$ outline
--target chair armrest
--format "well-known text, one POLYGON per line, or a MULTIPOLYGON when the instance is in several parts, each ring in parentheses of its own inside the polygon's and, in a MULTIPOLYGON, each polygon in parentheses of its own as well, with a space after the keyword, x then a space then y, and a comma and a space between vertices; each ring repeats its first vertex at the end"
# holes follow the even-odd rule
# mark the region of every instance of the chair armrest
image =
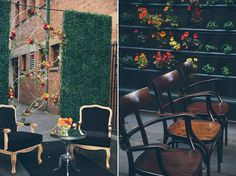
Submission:
POLYGON ((130 151, 133 152, 146 150, 150 149, 154 149, 159 150, 166 151, 168 150, 168 146, 167 145, 159 144, 151 144, 147 145, 143 145, 128 147, 126 147, 126 151, 130 151))
POLYGON ((189 88, 191 88, 195 86, 202 85, 200 84, 205 84, 213 82, 218 82, 222 81, 222 79, 216 78, 213 78, 209 79, 201 81, 196 82, 188 85, 189 88))
POLYGON ((5 151, 8 150, 8 133, 12 132, 11 131, 11 129, 5 128, 3 129, 4 135, 4 149, 5 151))
POLYGON ((108 127, 108 137, 112 138, 111 137, 112 127, 110 124, 108 127))
POLYGON ((209 91, 205 91, 203 92, 195 93, 181 96, 181 97, 174 100, 173 99, 173 103, 175 103, 180 102, 184 100, 189 99, 200 97, 204 97, 209 98, 210 101, 210 98, 215 96, 215 94, 209 91))
POLYGON ((35 133, 35 129, 36 129, 38 125, 35 123, 29 123, 17 122, 17 124, 16 122, 17 126, 30 126, 32 134, 33 133, 35 133))

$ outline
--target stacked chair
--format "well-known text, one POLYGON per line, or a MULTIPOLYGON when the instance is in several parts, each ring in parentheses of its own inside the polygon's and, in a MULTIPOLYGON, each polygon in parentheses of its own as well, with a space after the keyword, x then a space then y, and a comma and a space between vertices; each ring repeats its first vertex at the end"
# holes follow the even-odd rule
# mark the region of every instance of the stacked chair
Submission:
POLYGON ((178 66, 176 70, 171 71, 155 78, 152 82, 156 100, 158 104, 158 118, 143 124, 139 110, 146 108, 148 104, 152 103, 148 88, 141 89, 126 95, 120 98, 120 115, 119 119, 120 133, 120 147, 127 152, 129 164, 129 175, 135 175, 136 173, 142 175, 184 175, 202 175, 201 168, 199 162, 203 161, 206 166, 207 175, 210 176, 210 163, 213 152, 217 149, 217 158, 218 172, 220 172, 220 166, 222 162, 223 150, 223 133, 225 130, 225 145, 227 145, 227 132, 229 109, 229 105, 223 101, 217 88, 217 83, 221 80, 217 79, 210 79, 202 81, 195 81, 192 76, 194 69, 191 62, 186 62, 178 66), (163 124, 163 144, 149 144, 146 132, 146 128, 158 122, 163 124), (138 123, 138 127, 128 132, 126 128, 125 121, 126 117, 132 114, 134 114, 138 123), (132 146, 129 138, 138 132, 141 132, 143 145, 139 146, 132 146), (205 90, 200 87, 205 84, 213 84, 214 90, 205 90), (144 151, 134 160, 133 152, 144 151), (188 144, 191 149, 180 149, 184 145, 180 143, 188 144), (196 162, 192 162, 192 154, 196 155, 196 162), (184 152, 191 153, 189 159, 184 152), (186 163, 193 164, 187 166, 186 163), (175 170, 178 167, 179 172, 175 170), (185 161, 180 163, 180 160, 185 161), (186 170, 190 171, 188 174, 186 170), (199 155, 201 152, 201 158, 199 155))
POLYGON ((142 109, 150 103, 153 102, 149 93, 149 89, 147 87, 126 95, 120 98, 119 124, 120 130, 120 145, 123 150, 127 152, 128 159, 129 165, 129 176, 133 176, 137 174, 141 175, 158 176, 156 175, 173 176, 198 176, 202 175, 202 156, 199 151, 191 149, 170 148, 168 145, 162 144, 150 144, 147 137, 146 128, 154 124, 159 123, 163 123, 163 124, 167 121, 171 121, 174 119, 183 119, 186 129, 187 139, 189 140, 183 141, 178 141, 185 143, 192 143, 192 139, 191 122, 193 118, 194 120, 194 115, 188 113, 184 113, 176 114, 168 116, 161 118, 155 119, 149 122, 143 123, 139 110, 142 109), (125 124, 125 121, 128 116, 134 114, 139 126, 135 128, 128 131, 125 124), (141 145, 135 146, 131 145, 130 138, 139 131, 142 138, 141 145), (142 152, 135 160, 134 158, 134 152, 142 152))

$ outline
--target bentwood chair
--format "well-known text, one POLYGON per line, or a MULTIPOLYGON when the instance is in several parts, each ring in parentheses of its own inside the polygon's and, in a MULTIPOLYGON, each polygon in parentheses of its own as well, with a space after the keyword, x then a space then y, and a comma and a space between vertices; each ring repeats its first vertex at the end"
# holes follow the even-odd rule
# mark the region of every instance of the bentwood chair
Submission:
MULTIPOLYGON (((194 135, 193 141, 196 146, 201 150, 204 157, 204 161, 207 167, 207 175, 210 176, 210 159, 213 152, 217 145, 218 165, 218 172, 220 172, 220 166, 222 159, 221 135, 222 125, 220 119, 212 114, 211 99, 214 95, 209 92, 205 92, 197 93, 193 94, 183 95, 182 88, 182 81, 179 75, 177 69, 158 77, 153 80, 153 85, 157 100, 160 110, 159 115, 164 117, 166 113, 187 112, 186 105, 189 99, 197 98, 201 97, 206 98, 206 103, 208 115, 207 119, 199 119, 195 118, 191 123, 194 135), (175 98, 174 94, 177 94, 177 98, 175 98), (212 120, 207 120, 210 118, 212 120)), ((178 140, 186 140, 186 129, 185 124, 183 120, 175 120, 173 124, 169 128, 165 122, 164 125, 164 143, 167 143, 168 139, 172 138, 173 141, 178 140)))
POLYGON ((120 145, 121 149, 127 152, 128 159, 129 165, 129 176, 139 175, 148 176, 198 176, 202 175, 202 158, 201 153, 196 150, 189 149, 171 148, 164 144, 150 144, 147 137, 146 128, 153 124, 160 123, 174 119, 183 118, 186 126, 186 131, 189 141, 186 142, 191 144, 191 120, 194 116, 186 113, 182 114, 177 114, 172 116, 168 116, 161 118, 157 118, 148 122, 143 123, 139 110, 151 103, 151 97, 149 93, 149 89, 147 87, 128 94, 120 98, 119 123, 120 132, 119 137, 120 145), (137 119, 138 127, 131 129, 127 129, 126 123, 126 119, 128 116, 133 118, 133 120, 137 119), (137 132, 141 132, 142 141, 140 141, 141 145, 135 146, 131 145, 132 141, 131 139, 137 132), (142 152, 135 160, 134 157, 134 152, 142 152))
MULTIPOLYGON (((212 102, 213 113, 220 118, 223 124, 224 128, 224 130, 222 130, 222 136, 223 138, 223 133, 225 130, 225 144, 227 147, 228 139, 228 119, 229 113, 230 107, 229 109, 229 104, 223 101, 220 95, 218 86, 221 82, 222 85, 222 80, 218 78, 204 79, 206 80, 199 81, 195 81, 194 77, 189 75, 193 75, 195 71, 193 67, 193 66, 192 62, 188 62, 186 61, 178 67, 178 70, 182 80, 183 80, 184 86, 183 91, 184 89, 184 94, 188 94, 194 91, 194 92, 198 91, 199 93, 199 87, 201 92, 202 90, 202 86, 208 87, 204 90, 211 90, 211 94, 212 93, 215 95, 216 101, 212 102), (210 87, 214 88, 213 89, 213 90, 208 88, 210 87)), ((203 101, 196 101, 190 103, 187 108, 188 111, 194 113, 204 116, 208 116, 207 108, 206 107, 206 103, 203 101)))
POLYGON ((106 168, 110 168, 110 164, 109 164, 111 152, 111 136, 112 128, 111 124, 112 118, 112 110, 108 107, 97 105, 85 105, 80 108, 80 116, 79 125, 78 127, 80 131, 85 131, 86 133, 86 138, 83 139, 78 141, 72 141, 72 143, 70 147, 71 153, 72 154, 73 154, 73 150, 75 146, 88 150, 105 150, 106 154, 106 168))
POLYGON ((41 156, 43 150, 42 145, 42 136, 43 135, 34 133, 37 126, 37 124, 33 123, 29 123, 25 124, 23 123, 17 122, 16 115, 16 110, 14 106, 8 105, 0 105, 0 131, 1 129, 0 138, 0 153, 8 155, 12 156, 11 157, 12 170, 11 171, 12 175, 16 175, 16 168, 17 154, 20 153, 24 153, 29 152, 37 148, 38 148, 38 163, 40 164, 42 163, 41 156), (31 132, 16 131, 18 126, 30 126, 31 128, 31 132))

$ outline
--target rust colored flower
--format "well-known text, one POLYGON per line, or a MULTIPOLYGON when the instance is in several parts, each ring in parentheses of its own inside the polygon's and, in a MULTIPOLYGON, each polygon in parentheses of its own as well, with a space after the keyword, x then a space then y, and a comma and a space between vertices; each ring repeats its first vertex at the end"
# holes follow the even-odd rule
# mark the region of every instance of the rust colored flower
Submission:
POLYGON ((186 37, 188 37, 189 36, 189 32, 185 32, 184 35, 186 37))
POLYGON ((32 45, 34 42, 31 38, 27 38, 26 41, 26 42, 28 45, 32 45))
POLYGON ((165 37, 166 35, 165 31, 161 31, 159 35, 161 36, 159 37, 165 37))
POLYGON ((42 98, 46 101, 48 101, 49 97, 49 94, 45 92, 42 96, 42 98))
POLYGON ((167 6, 169 5, 165 6, 163 10, 165 11, 163 12, 167 12, 169 10, 169 6, 167 6))
POLYGON ((136 63, 139 59, 139 55, 137 53, 134 59, 134 60, 136 63))
POLYGON ((50 66, 50 62, 46 61, 44 65, 45 65, 45 67, 49 68, 50 66))

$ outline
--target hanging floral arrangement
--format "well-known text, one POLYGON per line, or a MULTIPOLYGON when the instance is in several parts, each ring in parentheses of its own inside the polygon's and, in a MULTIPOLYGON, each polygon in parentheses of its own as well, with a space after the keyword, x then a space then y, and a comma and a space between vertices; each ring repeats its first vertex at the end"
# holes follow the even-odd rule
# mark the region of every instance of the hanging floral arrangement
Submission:
POLYGON ((171 69, 175 67, 176 63, 176 60, 175 62, 174 57, 171 52, 167 51, 166 53, 162 54, 161 51, 159 51, 151 58, 156 59, 153 62, 154 66, 155 64, 158 69, 162 68, 163 69, 171 69))
POLYGON ((148 67, 148 60, 146 54, 144 53, 138 54, 138 52, 134 58, 134 62, 137 64, 138 68, 139 68, 143 69, 148 67))

